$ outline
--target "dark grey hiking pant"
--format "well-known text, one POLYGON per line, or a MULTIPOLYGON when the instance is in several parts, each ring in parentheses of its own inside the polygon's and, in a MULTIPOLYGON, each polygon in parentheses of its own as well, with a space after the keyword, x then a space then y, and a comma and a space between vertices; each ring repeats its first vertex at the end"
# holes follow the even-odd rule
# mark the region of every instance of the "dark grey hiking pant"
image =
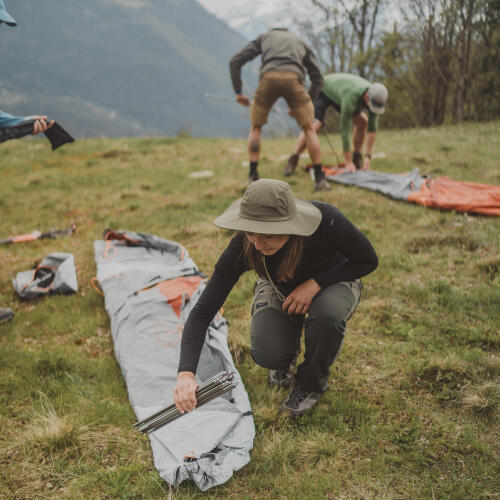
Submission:
POLYGON ((347 322, 356 309, 361 297, 362 285, 361 280, 336 283, 321 290, 312 301, 308 315, 288 315, 282 308, 282 304, 268 280, 259 279, 255 287, 252 308, 251 335, 251 356, 257 364, 267 369, 287 369, 300 346, 300 337, 303 325, 305 322, 305 361, 297 368, 296 383, 304 390, 314 392, 322 392, 328 382, 329 370, 337 355, 343 342, 347 322))

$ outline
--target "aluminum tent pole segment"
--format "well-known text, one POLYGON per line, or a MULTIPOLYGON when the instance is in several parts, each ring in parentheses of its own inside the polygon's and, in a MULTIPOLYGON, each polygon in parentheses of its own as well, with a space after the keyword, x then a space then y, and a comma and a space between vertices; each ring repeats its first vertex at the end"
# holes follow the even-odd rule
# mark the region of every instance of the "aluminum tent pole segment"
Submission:
MULTIPOLYGON (((169 414, 155 420, 147 425, 143 426, 138 430, 142 433, 152 432, 173 421, 185 414, 179 412, 176 407, 169 414)), ((197 408, 206 404, 216 398, 233 389, 237 386, 237 382, 226 382, 218 387, 212 389, 198 400, 197 408)))
MULTIPOLYGON (((152 426, 155 426, 158 422, 162 422, 169 419, 175 415, 178 411, 176 405, 172 404, 154 415, 134 425, 138 430, 142 432, 146 429, 152 426)), ((203 400, 203 396, 208 392, 210 393, 218 389, 219 385, 213 382, 205 387, 201 393, 196 392, 197 401, 203 400)))
POLYGON ((329 136, 324 127, 321 128, 323 129, 321 129, 326 139, 336 158, 337 164, 340 165, 341 163, 340 159, 335 148, 330 140, 329 136))
MULTIPOLYGON (((234 98, 230 98, 225 96, 221 96, 209 93, 204 93, 205 97, 212 99, 220 100, 230 102, 236 103, 237 102, 234 98)), ((284 110, 274 105, 271 109, 272 112, 275 112, 289 114, 284 110)))
MULTIPOLYGON (((141 427, 140 432, 149 432, 169 423, 177 418, 182 415, 175 406, 173 410, 167 414, 157 419, 146 426, 145 427, 141 427)), ((215 386, 206 393, 198 399, 197 397, 197 407, 201 406, 212 399, 226 392, 221 386, 215 386)))
MULTIPOLYGON (((142 432, 144 428, 154 425, 158 422, 173 415, 178 411, 174 403, 161 410, 155 414, 133 425, 137 428, 142 432)), ((203 394, 212 389, 216 388, 218 386, 213 381, 205 387, 200 394, 203 394)), ((198 391, 196 394, 198 400, 198 391)))
MULTIPOLYGON (((198 405, 203 404, 206 398, 222 389, 225 389, 230 382, 234 379, 234 373, 221 372, 208 379, 200 385, 196 392, 196 394, 198 405)), ((148 428, 173 417, 178 411, 174 403, 146 418, 140 421, 136 422, 133 426, 143 433, 148 428)))
MULTIPOLYGON (((161 416, 167 412, 175 407, 175 405, 171 404, 146 418, 132 425, 136 428, 141 427, 148 423, 154 419, 161 416)), ((197 394, 206 390, 207 386, 221 378, 228 375, 235 376, 231 374, 227 374, 227 372, 220 372, 203 382, 199 387, 196 392, 197 396, 199 395, 197 394)))
MULTIPOLYGON (((226 387, 215 391, 208 397, 202 401, 198 403, 197 408, 204 405, 222 395, 230 390, 234 389, 238 385, 235 383, 231 383, 226 387)), ((141 433, 148 433, 153 432, 173 421, 186 414, 187 413, 181 413, 177 411, 172 417, 163 421, 157 423, 156 425, 148 426, 149 427, 141 431, 141 433)))

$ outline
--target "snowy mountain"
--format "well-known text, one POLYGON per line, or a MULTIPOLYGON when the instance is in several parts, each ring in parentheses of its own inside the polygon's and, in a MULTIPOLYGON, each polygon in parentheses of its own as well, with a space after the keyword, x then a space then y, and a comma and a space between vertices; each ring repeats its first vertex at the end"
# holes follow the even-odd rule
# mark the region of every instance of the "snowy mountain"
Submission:
POLYGON ((201 5, 210 12, 225 22, 232 28, 249 40, 251 40, 273 27, 292 27, 294 23, 293 14, 295 7, 293 3, 301 3, 288 0, 233 0, 229 1, 225 0, 198 0, 201 5))

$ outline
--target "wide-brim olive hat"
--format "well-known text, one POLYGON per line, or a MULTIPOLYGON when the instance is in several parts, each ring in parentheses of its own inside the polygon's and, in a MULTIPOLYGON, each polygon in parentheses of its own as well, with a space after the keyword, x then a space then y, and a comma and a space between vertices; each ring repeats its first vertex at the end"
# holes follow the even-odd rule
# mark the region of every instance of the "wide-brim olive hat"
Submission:
POLYGON ((290 187, 286 182, 270 179, 261 179, 251 183, 245 191, 243 197, 234 202, 214 221, 215 225, 221 228, 264 234, 284 234, 308 236, 315 232, 321 221, 322 215, 319 209, 310 202, 294 197, 290 187))

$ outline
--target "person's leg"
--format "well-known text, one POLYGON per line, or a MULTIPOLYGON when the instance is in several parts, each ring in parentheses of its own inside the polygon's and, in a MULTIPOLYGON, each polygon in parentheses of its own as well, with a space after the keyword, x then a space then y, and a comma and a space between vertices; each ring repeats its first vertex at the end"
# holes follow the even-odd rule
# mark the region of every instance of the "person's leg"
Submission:
POLYGON ((280 407, 282 411, 288 411, 291 416, 299 416, 314 407, 323 391, 327 390, 329 369, 338 354, 343 341, 347 322, 355 310, 359 302, 362 287, 361 280, 347 283, 338 283, 325 288, 314 298, 306 320, 305 333, 305 361, 298 367, 295 386, 280 407))
POLYGON ((300 337, 303 321, 303 316, 290 316, 282 310, 282 303, 278 298, 271 285, 267 280, 259 279, 256 283, 252 308, 251 335, 251 356, 258 365, 270 370, 269 383, 274 386, 289 386, 293 380, 293 376, 291 372, 291 366, 295 361, 300 345, 300 337))
POLYGON ((249 180, 252 181, 258 180, 259 176, 257 170, 260 152, 261 141, 262 127, 261 125, 252 124, 248 138, 248 149, 250 164, 249 176, 249 180))
POLYGON ((347 322, 359 304, 362 288, 361 279, 353 282, 337 283, 325 288, 313 299, 305 325, 305 342, 306 346, 304 363, 299 366, 297 373, 297 384, 306 391, 322 392, 327 384, 329 373, 329 368, 336 358, 343 341, 347 322))
POLYGON ((366 136, 368 123, 368 119, 365 113, 361 112, 353 117, 354 126, 353 137, 353 145, 354 147, 353 162, 356 166, 357 170, 362 168, 362 150, 363 146, 366 136))
POLYGON ((249 183, 259 178, 257 169, 259 160, 261 144, 262 127, 267 123, 268 115, 274 103, 279 98, 274 79, 269 77, 269 75, 264 75, 260 80, 254 96, 250 111, 251 123, 252 123, 248 139, 248 149, 250 165, 249 178, 249 183))

